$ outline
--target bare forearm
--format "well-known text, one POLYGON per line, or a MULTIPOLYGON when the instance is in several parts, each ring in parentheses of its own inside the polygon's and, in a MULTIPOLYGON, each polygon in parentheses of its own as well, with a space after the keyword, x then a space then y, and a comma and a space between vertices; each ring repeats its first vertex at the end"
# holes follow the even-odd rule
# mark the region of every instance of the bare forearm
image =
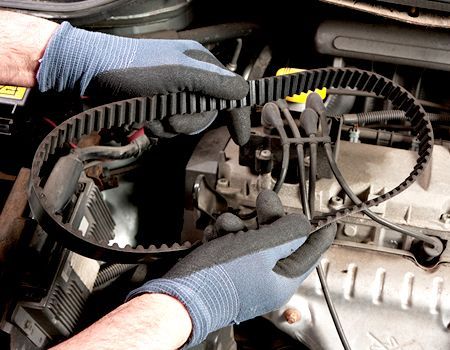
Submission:
POLYGON ((85 330, 65 342, 58 345, 52 350, 88 350, 93 349, 97 350, 134 349, 149 349, 172 350, 181 347, 187 340, 190 334, 192 326, 188 312, 178 300, 163 294, 143 294, 126 303, 110 313, 85 330))
POLYGON ((36 74, 39 67, 39 60, 42 56, 49 41, 53 33, 57 28, 59 24, 43 19, 12 12, 0 10, 0 84, 6 84, 26 86, 30 87, 36 84, 36 74))

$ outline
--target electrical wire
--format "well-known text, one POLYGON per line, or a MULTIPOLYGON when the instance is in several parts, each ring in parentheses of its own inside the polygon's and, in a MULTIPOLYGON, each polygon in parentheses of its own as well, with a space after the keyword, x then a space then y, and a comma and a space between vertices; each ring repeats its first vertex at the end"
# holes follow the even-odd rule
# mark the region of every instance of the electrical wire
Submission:
MULTIPOLYGON (((379 216, 368 209, 364 209, 363 212, 374 221, 388 228, 422 241, 431 246, 427 251, 428 254, 433 257, 439 255, 443 249, 442 243, 437 239, 426 235, 420 232, 415 232, 397 225, 379 216)), ((336 179, 349 198, 357 205, 362 203, 358 196, 356 196, 346 181, 339 169, 333 154, 331 144, 325 142, 324 146, 327 160, 336 179)), ((326 113, 324 110, 320 115, 320 120, 323 125, 326 121, 326 113)))
POLYGON ((110 146, 92 146, 83 148, 79 148, 74 151, 79 158, 84 161, 87 160, 94 160, 106 158, 107 159, 122 159, 135 158, 141 155, 145 150, 151 146, 151 141, 144 135, 143 135, 131 141, 128 145, 116 147, 110 146))
POLYGON ((83 170, 85 171, 90 168, 95 166, 102 165, 103 165, 104 162, 100 161, 93 161, 91 162, 90 162, 84 165, 83 170))
MULTIPOLYGON (((317 143, 310 143, 310 160, 309 183, 308 191, 309 195, 309 209, 311 213, 311 216, 314 217, 315 207, 315 199, 316 185, 317 163, 317 143)), ((309 135, 309 137, 313 137, 316 135, 309 135)))
POLYGON ((325 273, 322 266, 319 261, 319 263, 316 268, 319 279, 324 296, 326 302, 334 324, 341 342, 345 350, 352 350, 347 339, 335 307, 331 297, 330 293, 326 279, 325 273))
POLYGON ((335 146, 333 152, 333 159, 337 160, 340 153, 341 138, 343 126, 343 120, 341 117, 339 120, 339 125, 335 143, 335 146))
POLYGON ((274 192, 278 193, 284 183, 287 173, 289 164, 290 150, 290 145, 288 137, 284 128, 283 121, 279 112, 279 108, 274 102, 268 102, 263 108, 262 115, 261 113, 262 122, 267 124, 276 129, 279 135, 281 141, 282 147, 282 161, 280 173, 273 189, 274 192))
MULTIPOLYGON (((278 133, 281 141, 282 147, 282 157, 281 168, 280 173, 273 188, 274 193, 278 193, 279 192, 285 181, 287 174, 289 164, 290 152, 290 145, 288 137, 281 122, 279 123, 275 123, 274 126, 278 133)), ((252 219, 256 217, 256 210, 252 210, 250 213, 238 215, 241 220, 248 220, 252 219)))
POLYGON ((331 295, 323 268, 320 261, 316 268, 316 271, 318 275, 323 294, 329 310, 331 317, 336 329, 338 335, 344 349, 347 350, 351 350, 351 348, 348 341, 338 315, 334 304, 332 300, 331 295))
POLYGON ((283 144, 282 149, 282 161, 280 173, 276 182, 274 186, 273 191, 277 193, 279 192, 283 184, 284 184, 287 173, 289 162, 289 145, 286 134, 283 129, 284 134, 284 138, 281 138, 281 133, 280 136, 281 140, 283 144))
MULTIPOLYGON (((434 247, 435 252, 436 256, 442 252, 441 245, 437 242, 441 242, 436 239, 419 232, 415 232, 399 226, 390 222, 374 213, 370 209, 366 209, 362 211, 369 217, 376 222, 388 228, 422 241, 434 247)), ((361 204, 362 202, 353 192, 340 171, 333 157, 331 146, 329 143, 324 144, 327 159, 331 169, 335 177, 339 184, 350 199, 356 204, 361 204)))
POLYGON ((299 172, 299 187, 300 197, 302 204, 303 210, 306 217, 310 220, 311 220, 311 213, 308 201, 306 190, 305 165, 304 167, 304 147, 302 144, 298 144, 296 147, 297 156, 298 160, 299 172))
MULTIPOLYGON (((299 185, 302 202, 303 210, 306 217, 311 221, 311 213, 314 212, 314 200, 311 204, 311 197, 315 197, 315 179, 317 168, 316 166, 317 162, 317 144, 313 144, 316 146, 315 151, 315 163, 312 159, 313 154, 310 157, 310 185, 311 183, 311 174, 314 178, 314 185, 312 186, 313 192, 309 186, 309 202, 306 195, 306 188, 304 175, 301 179, 302 169, 304 174, 304 150, 302 144, 297 144, 297 151, 299 167, 299 185), (316 164, 313 165, 311 161, 316 164)), ((319 262, 316 269, 327 306, 341 342, 345 350, 351 350, 351 348, 346 337, 335 307, 331 297, 331 295, 321 263, 319 262)), ((295 138, 299 138, 301 137, 298 129, 289 110, 283 108, 282 111, 295 138)))
MULTIPOLYGON (((299 189, 302 206, 305 216, 311 221, 311 214, 308 202, 306 187, 305 165, 304 162, 304 148, 303 144, 296 144, 296 151, 298 160, 299 182, 299 189)), ((297 138, 301 138, 301 136, 297 126, 288 108, 281 108, 283 114, 294 137, 297 138)))
MULTIPOLYGON (((338 315, 334 304, 332 300, 331 295, 322 266, 321 266, 320 261, 316 268, 316 270, 321 286, 324 296, 328 308, 337 333, 342 345, 345 350, 352 350, 347 339, 343 328, 338 315)), ((322 131, 322 136, 329 135, 329 129, 327 125, 326 116, 326 110, 321 98, 315 98, 314 93, 309 96, 312 100, 307 101, 307 107, 313 109, 319 116, 319 120, 322 131)))
MULTIPOLYGON (((47 117, 43 117, 42 119, 49 125, 53 128, 53 129, 57 127, 57 125, 54 121, 47 117)), ((69 144, 72 149, 76 149, 77 147, 77 145, 71 142, 69 142, 69 144)))

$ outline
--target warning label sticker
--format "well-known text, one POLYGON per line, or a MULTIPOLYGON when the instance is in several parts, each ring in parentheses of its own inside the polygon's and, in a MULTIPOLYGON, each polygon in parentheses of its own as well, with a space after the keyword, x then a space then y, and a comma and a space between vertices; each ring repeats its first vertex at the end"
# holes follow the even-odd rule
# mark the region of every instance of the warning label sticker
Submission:
POLYGON ((24 87, 4 85, 0 85, 0 104, 3 104, 17 106, 24 106, 27 100, 27 98, 31 89, 24 87))
POLYGON ((24 99, 25 95, 26 95, 27 89, 26 87, 20 87, 14 86, 0 85, 0 98, 16 100, 20 100, 24 99))

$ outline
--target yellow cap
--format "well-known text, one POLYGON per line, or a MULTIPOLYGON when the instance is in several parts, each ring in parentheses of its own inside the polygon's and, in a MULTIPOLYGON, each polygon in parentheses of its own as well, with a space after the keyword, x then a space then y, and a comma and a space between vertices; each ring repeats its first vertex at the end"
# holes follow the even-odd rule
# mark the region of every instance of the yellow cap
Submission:
MULTIPOLYGON (((291 96, 286 97, 286 100, 290 102, 299 103, 306 103, 307 96, 313 91, 308 91, 307 93, 295 94, 291 96)), ((304 71, 304 69, 292 68, 281 68, 276 72, 276 76, 291 74, 300 72, 304 71)), ((315 89, 315 92, 319 94, 323 101, 326 97, 326 88, 321 88, 323 89, 315 89)))

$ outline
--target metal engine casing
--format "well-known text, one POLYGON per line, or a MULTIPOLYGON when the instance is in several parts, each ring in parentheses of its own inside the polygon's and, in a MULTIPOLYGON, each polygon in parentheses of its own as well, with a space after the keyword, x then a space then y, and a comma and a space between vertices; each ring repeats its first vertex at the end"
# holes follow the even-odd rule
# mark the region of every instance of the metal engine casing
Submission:
MULTIPOLYGON (((450 291, 448 278, 450 271, 450 264, 444 263, 432 269, 425 269, 419 266, 411 255, 390 249, 376 249, 370 246, 364 248, 338 242, 331 247, 322 260, 322 265, 325 269, 330 292, 341 322, 352 349, 384 350, 403 349, 413 350, 438 349, 443 350, 449 348, 450 342, 449 326, 450 322, 450 291)), ((306 344, 312 349, 338 349, 342 348, 328 309, 324 300, 319 280, 316 273, 312 273, 302 284, 296 293, 283 308, 266 315, 278 328, 306 344), (282 315, 286 309, 294 309, 300 314, 300 320, 290 325, 282 315)))
MULTIPOLYGON (((415 242, 410 238, 380 226, 361 214, 351 216, 339 221, 336 242, 322 260, 332 298, 351 346, 355 349, 448 349, 450 344, 450 252, 447 214, 450 209, 450 185, 446 168, 450 161, 450 154, 447 148, 435 145, 432 164, 426 174, 408 190, 372 210, 394 223, 441 238, 446 247, 439 259, 428 263, 418 262, 414 252, 415 242)), ((202 170, 213 187, 235 208, 253 206, 257 195, 263 188, 272 188, 275 182, 271 175, 253 175, 248 167, 239 165, 239 147, 230 140, 225 130, 213 130, 202 139, 187 168, 187 175, 194 175, 202 170), (222 152, 217 150, 222 146, 222 152)), ((415 153, 411 151, 367 144, 361 144, 341 141, 338 165, 355 193, 363 200, 382 194, 400 182, 414 165, 415 153)), ((335 349, 342 348, 323 296, 317 273, 312 273, 302 284, 296 293, 283 308, 266 315, 278 328, 301 341, 313 349, 335 349), (283 314, 288 308, 297 312, 299 321, 289 324, 283 314)), ((329 212, 349 203, 335 179, 321 178, 316 183, 316 215, 329 212), (335 197, 342 198, 342 203, 333 202, 335 197)), ((298 194, 298 184, 285 183, 279 193, 280 197, 287 212, 301 212, 301 205, 298 194)))

